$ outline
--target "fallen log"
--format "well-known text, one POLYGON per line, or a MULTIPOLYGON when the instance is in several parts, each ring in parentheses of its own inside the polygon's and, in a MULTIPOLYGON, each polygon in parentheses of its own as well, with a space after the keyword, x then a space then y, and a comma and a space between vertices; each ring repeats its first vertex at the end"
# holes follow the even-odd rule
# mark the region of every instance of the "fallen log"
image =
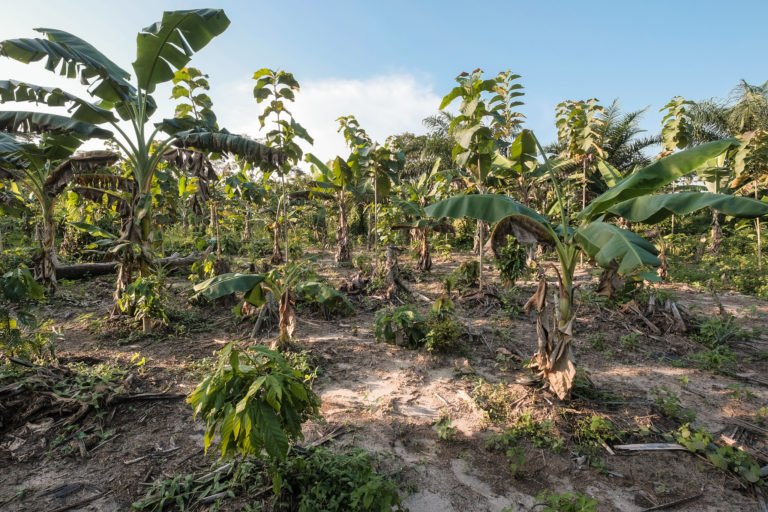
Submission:
MULTIPOLYGON (((117 272, 118 262, 103 262, 99 263, 92 263, 69 265, 59 265, 55 267, 56 275, 56 279, 81 279, 103 275, 113 274, 117 272)), ((171 269, 176 269, 192 265, 202 257, 202 253, 194 253, 187 256, 183 257, 178 254, 174 254, 168 257, 155 260, 153 265, 162 266, 171 269)))

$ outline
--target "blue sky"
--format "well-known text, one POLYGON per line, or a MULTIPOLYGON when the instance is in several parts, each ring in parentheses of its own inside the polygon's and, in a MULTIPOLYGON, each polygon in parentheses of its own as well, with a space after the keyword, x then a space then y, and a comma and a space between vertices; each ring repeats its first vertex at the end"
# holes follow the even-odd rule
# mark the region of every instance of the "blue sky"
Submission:
MULTIPOLYGON (((139 1, 34 1, 5 4, 0 33, 3 38, 33 36, 32 27, 47 26, 68 30, 86 39, 127 70, 134 56, 136 31, 161 18, 161 10, 201 7, 223 7, 232 21, 230 28, 195 57, 191 63, 211 75, 212 95, 221 123, 232 130, 257 136, 259 110, 251 95, 253 71, 264 66, 292 71, 304 87, 293 113, 318 139, 314 149, 323 159, 343 150, 342 140, 335 132, 334 118, 353 113, 378 140, 398 131, 421 131, 420 119, 433 112, 459 72, 480 67, 490 74, 508 68, 524 76, 527 123, 544 141, 554 138, 553 112, 555 104, 564 99, 598 98, 605 104, 618 97, 625 109, 649 108, 643 124, 650 131, 659 131, 659 108, 676 94, 693 99, 726 96, 741 78, 757 84, 768 79, 766 65, 768 1, 652 1, 639 2, 601 1, 475 2, 392 0, 386 2, 340 1, 139 1)), ((34 83, 62 85, 77 91, 73 82, 54 78, 39 65, 26 66, 0 59, 0 78, 24 78, 34 83)), ((156 94, 168 113, 172 109, 166 89, 156 94)))

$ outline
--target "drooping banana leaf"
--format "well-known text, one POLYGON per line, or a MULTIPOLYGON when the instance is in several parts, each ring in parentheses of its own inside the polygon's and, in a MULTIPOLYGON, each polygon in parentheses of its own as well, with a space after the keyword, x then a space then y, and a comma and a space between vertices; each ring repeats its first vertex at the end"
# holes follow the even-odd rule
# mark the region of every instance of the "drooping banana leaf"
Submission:
POLYGON ((544 225, 525 215, 510 215, 497 223, 494 228, 491 234, 491 246, 495 256, 499 256, 502 247, 507 246, 507 237, 511 235, 516 239, 517 243, 525 245, 554 245, 555 242, 549 229, 544 225))
POLYGON ((246 136, 229 133, 225 130, 217 131, 211 131, 196 129, 173 134, 175 138, 174 145, 185 148, 195 148, 199 150, 218 153, 231 153, 255 166, 274 167, 281 165, 285 158, 282 152, 277 149, 269 147, 246 136))
POLYGON ((149 93, 153 92, 157 84, 172 80, 176 71, 187 65, 193 54, 203 48, 215 37, 224 32, 231 22, 222 9, 195 9, 197 10, 165 11, 161 21, 143 29, 137 36, 137 56, 133 64, 139 87, 149 93))
POLYGON ((679 178, 692 173, 712 159, 739 143, 734 139, 727 139, 708 143, 662 158, 636 172, 596 198, 580 213, 579 218, 584 220, 593 219, 600 215, 613 205, 623 201, 655 192, 679 178))
MULTIPOLYGON (((76 154, 67 159, 56 167, 48 176, 45 181, 44 188, 48 196, 53 197, 59 195, 63 190, 72 180, 76 173, 87 172, 94 172, 113 165, 120 159, 119 155, 110 151, 91 151, 76 154)), ((111 178, 125 180, 125 178, 112 175, 105 175, 111 178)))
POLYGON ((607 210, 608 213, 624 218, 632 222, 641 222, 649 224, 655 224, 673 215, 686 215, 704 208, 712 208, 726 215, 739 218, 753 218, 768 215, 768 204, 750 198, 719 194, 700 192, 680 192, 674 193, 639 197, 618 203, 607 210))
POLYGON ((59 88, 51 87, 45 87, 14 80, 0 80, 0 103, 13 102, 32 102, 36 104, 43 104, 54 107, 69 107, 72 119, 88 123, 97 124, 111 121, 116 123, 117 117, 110 111, 102 108, 66 92, 59 88))
POLYGON ((447 217, 459 219, 465 217, 486 221, 493 224, 511 215, 523 215, 531 218, 541 224, 548 225, 549 221, 537 212, 521 204, 507 196, 495 194, 475 194, 473 195, 459 195, 438 202, 425 208, 426 214, 432 217, 447 217))
POLYGON ((112 132, 89 123, 74 120, 68 117, 47 113, 23 111, 0 111, 0 131, 15 133, 30 133, 41 134, 45 133, 74 135, 83 139, 92 138, 108 139, 114 136, 112 132))
POLYGON ((606 268, 615 260, 619 263, 618 273, 626 274, 644 266, 658 266, 660 262, 657 256, 658 252, 655 246, 635 233, 618 227, 612 224, 599 221, 595 221, 576 229, 574 236, 575 240, 589 256, 595 259, 600 266, 606 268))
POLYGON ((246 294, 246 300, 256 306, 263 304, 263 292, 260 285, 265 279, 264 275, 258 274, 226 273, 213 277, 194 286, 193 290, 198 293, 193 297, 203 297, 212 300, 239 292, 246 294))

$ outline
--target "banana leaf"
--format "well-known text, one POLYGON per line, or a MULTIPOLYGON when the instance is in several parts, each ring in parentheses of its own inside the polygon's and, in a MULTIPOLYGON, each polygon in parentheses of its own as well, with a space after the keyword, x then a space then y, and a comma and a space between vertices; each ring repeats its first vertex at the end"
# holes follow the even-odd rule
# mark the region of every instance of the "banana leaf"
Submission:
POLYGON ((619 265, 618 272, 623 275, 645 266, 658 266, 660 262, 657 256, 658 252, 655 246, 635 233, 601 221, 595 221, 576 229, 574 236, 575 240, 589 256, 595 259, 600 266, 606 268, 615 260, 619 265))
POLYGON ((549 221, 537 212, 519 203, 507 196, 494 194, 475 194, 473 195, 459 195, 438 202, 425 208, 426 214, 432 217, 446 217, 458 219, 468 217, 489 222, 493 224, 511 215, 523 215, 531 218, 541 224, 548 225, 549 221))
POLYGON ((640 222, 650 224, 655 224, 673 215, 686 215, 704 208, 711 208, 730 216, 740 218, 753 218, 768 215, 768 205, 751 198, 703 192, 679 192, 675 193, 639 197, 624 201, 609 208, 606 212, 626 219, 632 222, 640 222))

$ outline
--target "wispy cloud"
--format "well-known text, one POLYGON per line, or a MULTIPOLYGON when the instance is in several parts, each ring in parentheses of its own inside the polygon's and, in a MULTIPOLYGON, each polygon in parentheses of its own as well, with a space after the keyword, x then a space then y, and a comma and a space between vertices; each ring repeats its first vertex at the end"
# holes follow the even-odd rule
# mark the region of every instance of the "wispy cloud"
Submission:
MULTIPOLYGON (((422 119, 437 112, 440 100, 430 84, 424 84, 411 75, 398 74, 372 77, 367 79, 357 80, 332 78, 304 81, 295 103, 289 107, 297 121, 305 127, 316 141, 310 150, 323 160, 331 159, 338 154, 344 156, 347 151, 341 134, 337 133, 337 117, 353 114, 374 140, 381 142, 388 136, 406 131, 423 132, 422 119)), ((232 131, 256 136, 260 128, 257 118, 259 110, 251 96, 248 106, 245 94, 250 95, 252 84, 240 83, 230 88, 231 95, 214 99, 216 103, 215 107, 222 124, 232 131)))

